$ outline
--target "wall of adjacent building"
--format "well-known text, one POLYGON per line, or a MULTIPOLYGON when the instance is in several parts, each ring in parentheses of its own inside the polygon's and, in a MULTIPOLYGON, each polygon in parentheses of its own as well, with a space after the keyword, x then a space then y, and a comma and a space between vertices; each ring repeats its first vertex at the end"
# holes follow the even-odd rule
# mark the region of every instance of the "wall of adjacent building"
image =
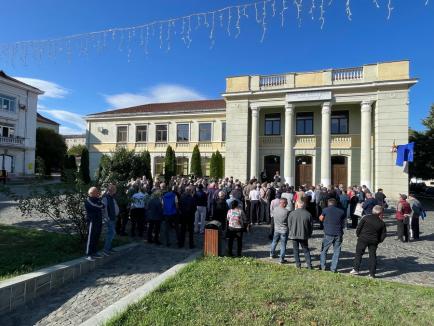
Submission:
POLYGON ((94 175, 98 168, 100 159, 102 154, 110 154, 120 145, 134 151, 139 152, 147 150, 151 153, 152 169, 154 169, 154 162, 155 158, 164 157, 168 145, 172 146, 175 151, 177 157, 185 157, 189 159, 189 165, 194 146, 199 143, 199 148, 203 157, 210 157, 214 152, 218 150, 225 156, 225 143, 222 139, 222 123, 226 121, 226 116, 224 110, 216 113, 209 113, 173 115, 159 115, 138 118, 132 117, 114 117, 110 119, 98 120, 89 119, 86 140, 86 144, 89 150, 90 158, 90 167, 91 175, 94 175), (211 142, 199 142, 199 123, 209 122, 212 123, 212 138, 211 142), (184 123, 189 124, 190 139, 188 143, 177 143, 176 138, 177 124, 184 123), (167 143, 156 143, 156 124, 168 124, 168 139, 167 143), (136 127, 141 125, 147 125, 148 129, 147 142, 136 143, 136 127), (117 144, 117 126, 128 126, 128 131, 127 142, 123 144, 117 144))
POLYGON ((35 151, 36 143, 36 116, 38 95, 32 92, 28 92, 24 89, 0 82, 0 93, 8 96, 16 98, 17 105, 15 112, 7 112, 3 110, 0 110, 0 121, 15 125, 15 136, 25 138, 23 147, 17 148, 12 148, 8 146, 2 146, 0 143, 0 154, 14 155, 14 167, 15 165, 14 174, 21 175, 27 175, 34 174, 35 151), (20 105, 24 105, 26 109, 20 109, 20 105))

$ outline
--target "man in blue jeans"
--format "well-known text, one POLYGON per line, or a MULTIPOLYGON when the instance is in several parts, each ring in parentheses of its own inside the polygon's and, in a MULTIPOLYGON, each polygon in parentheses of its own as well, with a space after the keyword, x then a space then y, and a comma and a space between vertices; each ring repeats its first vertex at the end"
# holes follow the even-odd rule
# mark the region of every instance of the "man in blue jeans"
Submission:
POLYGON ((280 241, 280 263, 282 264, 287 262, 285 259, 286 246, 288 237, 288 219, 290 212, 286 209, 287 203, 287 198, 281 198, 279 202, 279 206, 273 210, 273 214, 274 232, 273 239, 270 252, 270 258, 278 258, 275 254, 275 250, 278 242, 280 241))
POLYGON ((104 205, 103 216, 107 228, 104 247, 103 254, 107 256, 113 252, 112 246, 112 242, 115 235, 115 230, 116 220, 119 213, 119 208, 115 198, 117 187, 113 184, 109 184, 105 193, 102 198, 102 204, 104 205))
POLYGON ((320 217, 320 221, 322 221, 324 226, 324 238, 322 244, 322 248, 320 257, 320 261, 321 269, 324 270, 326 269, 326 259, 327 253, 329 248, 333 245, 333 254, 332 261, 330 269, 333 272, 337 272, 337 266, 340 254, 343 234, 344 229, 346 220, 345 213, 342 209, 338 208, 336 199, 332 198, 328 200, 328 207, 324 208, 320 217))

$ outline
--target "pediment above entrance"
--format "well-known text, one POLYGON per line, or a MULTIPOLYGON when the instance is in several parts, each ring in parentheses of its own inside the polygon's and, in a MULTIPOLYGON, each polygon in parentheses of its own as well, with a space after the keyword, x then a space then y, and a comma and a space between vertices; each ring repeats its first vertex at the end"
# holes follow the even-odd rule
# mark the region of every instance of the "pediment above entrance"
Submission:
POLYGON ((332 92, 330 91, 310 91, 306 92, 287 93, 285 98, 286 102, 298 102, 317 101, 328 101, 332 100, 332 92))

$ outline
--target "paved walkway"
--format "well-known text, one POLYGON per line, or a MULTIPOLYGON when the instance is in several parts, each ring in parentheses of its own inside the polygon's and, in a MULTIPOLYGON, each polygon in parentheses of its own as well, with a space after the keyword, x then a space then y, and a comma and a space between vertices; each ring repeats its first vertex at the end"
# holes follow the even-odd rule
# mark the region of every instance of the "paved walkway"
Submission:
MULTIPOLYGON (((160 247, 143 244, 119 259, 44 297, 40 298, 35 302, 19 309, 11 315, 0 317, 0 326, 16 325, 76 325, 86 320, 185 258, 192 253, 191 250, 160 247)), ((396 224, 393 216, 387 216, 385 220, 388 228, 388 236, 383 244, 379 245, 377 274, 378 278, 406 283, 434 286, 434 203, 424 203, 430 209, 427 219, 421 222, 421 240, 403 244, 396 240, 396 224)), ((269 256, 270 241, 268 239, 268 226, 256 226, 252 232, 245 235, 243 254, 270 261, 269 256)), ((356 239, 354 230, 347 230, 344 236, 342 251, 338 269, 342 273, 347 273, 351 270, 355 249, 356 239)), ((25 225, 31 221, 25 221, 17 214, 13 204, 9 204, 0 198, 0 223, 8 222, 8 224, 25 225), (11 215, 3 215, 10 210, 11 215)), ((323 234, 321 230, 316 229, 310 242, 313 256, 313 263, 316 268, 319 264, 319 254, 323 234)), ((290 265, 294 264, 290 241, 287 252, 290 265)), ((362 264, 362 275, 367 275, 367 261, 365 257, 362 264)), ((41 228, 50 228, 49 222, 41 228)), ((198 248, 201 248, 201 241, 197 241, 198 248)), ((33 223, 42 223, 40 220, 33 223)))
POLYGON ((50 325, 78 325, 117 301, 155 277, 192 254, 192 250, 169 248, 153 245, 143 244, 138 247, 116 261, 102 267, 93 272, 88 274, 60 289, 45 296, 39 298, 33 303, 20 308, 10 315, 0 317, 0 325, 5 326, 50 325))
MULTIPOLYGON (((397 240, 396 233, 397 229, 395 219, 391 214, 385 218, 387 229, 387 238, 379 247, 377 251, 378 264, 377 265, 377 277, 381 279, 390 280, 406 283, 434 286, 434 213, 433 209, 434 203, 426 203, 431 210, 428 212, 428 216, 424 221, 420 221, 421 236, 419 241, 414 241, 407 243, 402 243, 397 240)), ((270 261, 269 253, 271 242, 268 238, 268 226, 262 225, 255 228, 250 234, 246 234, 245 239, 245 249, 242 254, 270 261)), ((342 273, 348 273, 352 268, 356 244, 355 229, 350 229, 345 231, 340 260, 338 266, 338 271, 342 273)), ((323 231, 316 228, 313 235, 313 238, 309 240, 309 244, 311 251, 313 266, 319 268, 319 258, 323 231)), ((287 259, 290 265, 295 265, 292 250, 292 242, 288 241, 287 248, 287 259)), ((366 253, 362 262, 361 271, 361 275, 368 275, 368 269, 367 260, 368 254, 366 253)), ((330 263, 332 252, 332 247, 329 251, 329 260, 328 269, 330 263)), ((302 263, 304 263, 304 254, 301 252, 302 263)), ((278 258, 272 261, 278 262, 278 258)), ((277 251, 280 248, 278 244, 277 251)))

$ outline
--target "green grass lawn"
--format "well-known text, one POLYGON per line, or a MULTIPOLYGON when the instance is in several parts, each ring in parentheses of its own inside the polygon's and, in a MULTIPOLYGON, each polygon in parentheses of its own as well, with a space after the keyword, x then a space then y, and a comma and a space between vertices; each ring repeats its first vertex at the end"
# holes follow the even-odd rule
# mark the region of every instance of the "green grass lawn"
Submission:
MULTIPOLYGON (((80 244, 76 237, 58 233, 21 228, 3 225, 0 225, 0 280, 8 278, 33 271, 40 268, 67 261, 84 255, 84 245, 80 244)), ((114 245, 125 244, 129 240, 124 239, 114 240, 114 245)))
POLYGON ((434 288, 405 285, 397 283, 318 271, 303 270, 250 259, 204 258, 189 265, 179 274, 166 282, 155 291, 138 303, 129 307, 125 312, 107 323, 111 326, 120 325, 282 325, 434 325, 434 288))

